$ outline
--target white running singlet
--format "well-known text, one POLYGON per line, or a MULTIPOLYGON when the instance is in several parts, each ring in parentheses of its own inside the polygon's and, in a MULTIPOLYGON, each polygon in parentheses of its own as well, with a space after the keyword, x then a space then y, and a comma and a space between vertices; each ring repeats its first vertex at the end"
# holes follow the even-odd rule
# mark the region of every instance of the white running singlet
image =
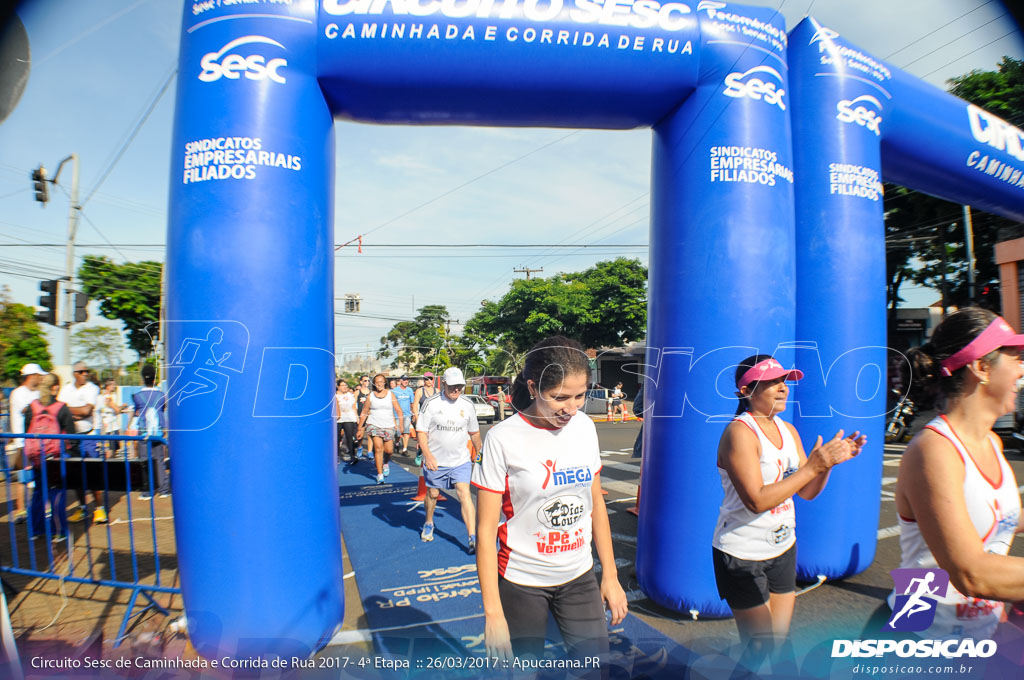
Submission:
POLYGON ((579 411, 562 429, 546 429, 533 425, 520 413, 489 429, 484 443, 481 464, 474 466, 472 483, 479 488, 502 494, 502 510, 506 520, 499 528, 498 571, 506 580, 520 585, 545 587, 565 584, 592 569, 592 483, 602 466, 596 429, 590 417, 579 411))
POLYGON ((374 426, 383 429, 394 429, 396 426, 394 407, 392 399, 392 394, 389 389, 383 397, 377 397, 375 393, 371 392, 368 396, 370 401, 370 412, 367 421, 367 425, 374 426))
MULTIPOLYGON (((1008 554, 1019 521, 1021 505, 1014 474, 1004 457, 994 435, 989 434, 989 439, 1000 465, 1000 474, 997 480, 989 480, 977 465, 945 417, 940 415, 925 426, 946 438, 953 446, 963 461, 965 469, 963 491, 969 517, 986 552, 1001 555, 1008 554)), ((1003 612, 1003 602, 968 597, 959 592, 950 581, 945 597, 938 598, 935 618, 932 626, 917 634, 923 638, 932 639, 972 638, 978 640, 991 638, 1003 612)), ((901 556, 900 568, 934 568, 938 566, 915 521, 899 516, 901 556)), ((887 598, 891 608, 894 603, 895 591, 887 598)))
MULTIPOLYGON (((762 561, 774 558, 786 552, 795 542, 795 512, 792 498, 787 499, 774 508, 759 514, 750 511, 740 498, 727 471, 719 466, 724 495, 713 538, 713 546, 725 553, 741 559, 762 561)), ((790 430, 778 416, 772 417, 772 424, 777 428, 782 440, 782 447, 776 447, 761 430, 748 411, 735 418, 753 431, 760 443, 760 467, 763 484, 775 483, 799 469, 800 460, 795 441, 790 430)))

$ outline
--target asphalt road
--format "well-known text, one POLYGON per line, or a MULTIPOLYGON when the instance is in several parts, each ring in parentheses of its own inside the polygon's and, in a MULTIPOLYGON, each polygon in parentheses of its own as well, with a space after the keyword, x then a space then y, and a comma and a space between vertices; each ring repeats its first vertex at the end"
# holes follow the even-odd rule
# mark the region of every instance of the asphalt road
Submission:
MULTIPOLYGON (((653 627, 702 656, 728 652, 739 641, 732 619, 699 619, 662 608, 647 598, 640 589, 635 576, 637 518, 626 510, 635 504, 640 473, 640 460, 631 458, 632 446, 639 429, 639 422, 597 423, 603 461, 602 483, 605 490, 620 580, 630 600, 630 611, 653 627)), ((867 571, 841 581, 827 582, 815 587, 810 584, 797 584, 807 590, 798 594, 791 632, 798 654, 835 638, 856 638, 893 586, 889 571, 899 566, 900 554, 895 506, 892 491, 901 456, 907 445, 885 445, 878 542, 875 560, 867 571)), ((1007 458, 1018 480, 1024 480, 1024 453, 1007 449, 1007 458)), ((410 457, 396 456, 396 460, 418 475, 410 457)), ((1018 541, 1011 554, 1024 556, 1024 541, 1018 541)), ((913 425, 922 427, 930 417, 923 413, 913 425)), ((359 601, 348 594, 349 607, 359 601)), ((345 618, 358 614, 350 609, 345 618)), ((481 430, 484 435, 490 426, 483 425, 481 430)))

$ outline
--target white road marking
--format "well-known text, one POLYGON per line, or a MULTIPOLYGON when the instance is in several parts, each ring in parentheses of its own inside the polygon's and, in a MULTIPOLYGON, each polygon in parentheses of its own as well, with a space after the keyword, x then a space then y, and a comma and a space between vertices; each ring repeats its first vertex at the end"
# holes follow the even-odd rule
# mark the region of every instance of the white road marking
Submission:
POLYGON ((602 479, 602 487, 606 490, 611 491, 615 491, 622 494, 636 496, 638 488, 637 484, 624 481, 606 479, 602 479))
POLYGON ((603 467, 639 474, 641 470, 641 465, 638 463, 610 462, 603 463, 603 467))

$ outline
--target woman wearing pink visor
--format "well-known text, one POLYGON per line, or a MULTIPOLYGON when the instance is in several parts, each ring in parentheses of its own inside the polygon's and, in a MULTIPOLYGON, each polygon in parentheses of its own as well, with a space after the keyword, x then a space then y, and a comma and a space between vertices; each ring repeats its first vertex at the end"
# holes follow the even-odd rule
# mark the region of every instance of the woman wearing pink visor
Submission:
POLYGON ((795 516, 792 495, 797 494, 810 501, 825 488, 831 467, 857 456, 867 439, 856 432, 845 439, 841 430, 826 444, 820 435, 808 457, 794 427, 777 416, 785 410, 788 391, 787 380, 799 380, 804 374, 796 369, 787 370, 770 355, 755 355, 740 362, 735 375, 739 402, 736 418, 726 427, 718 447, 718 464, 724 495, 713 539, 713 557, 718 593, 731 607, 745 650, 740 663, 755 673, 765 656, 780 647, 787 636, 795 602, 795 516))
MULTIPOLYGON (((1001 442, 991 429, 999 416, 1014 410, 1018 382, 1024 374, 1020 357, 1024 336, 1016 334, 1004 320, 988 310, 970 307, 950 315, 937 326, 929 343, 907 352, 912 371, 910 389, 916 404, 938 403, 940 414, 913 438, 902 458, 894 497, 901 530, 901 568, 941 568, 949 574, 949 586, 932 594, 937 600, 933 624, 917 634, 924 638, 991 638, 1002 614, 1004 601, 1024 600, 1024 558, 1007 556, 1019 526, 1021 505, 1014 475, 1003 456, 1001 442)), ((902 591, 889 596, 889 605, 897 609, 890 621, 895 629, 915 630, 902 625, 899 614, 906 602, 895 598, 902 591)))

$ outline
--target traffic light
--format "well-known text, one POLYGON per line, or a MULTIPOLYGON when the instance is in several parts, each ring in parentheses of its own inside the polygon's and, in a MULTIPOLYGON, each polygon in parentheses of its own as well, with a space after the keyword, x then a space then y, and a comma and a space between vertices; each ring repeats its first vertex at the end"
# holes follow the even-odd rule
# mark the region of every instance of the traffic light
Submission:
POLYGON ((74 298, 75 308, 73 322, 77 323, 86 321, 88 318, 87 309, 86 309, 89 299, 86 293, 76 292, 74 298))
POLYGON ((39 297, 39 305, 45 309, 35 315, 36 321, 56 326, 57 320, 59 281, 57 280, 40 281, 39 290, 46 294, 39 297))
POLYGON ((45 205, 49 201, 48 188, 48 182, 46 176, 46 170, 44 166, 40 165, 37 169, 33 170, 31 176, 34 184, 35 200, 45 205))

